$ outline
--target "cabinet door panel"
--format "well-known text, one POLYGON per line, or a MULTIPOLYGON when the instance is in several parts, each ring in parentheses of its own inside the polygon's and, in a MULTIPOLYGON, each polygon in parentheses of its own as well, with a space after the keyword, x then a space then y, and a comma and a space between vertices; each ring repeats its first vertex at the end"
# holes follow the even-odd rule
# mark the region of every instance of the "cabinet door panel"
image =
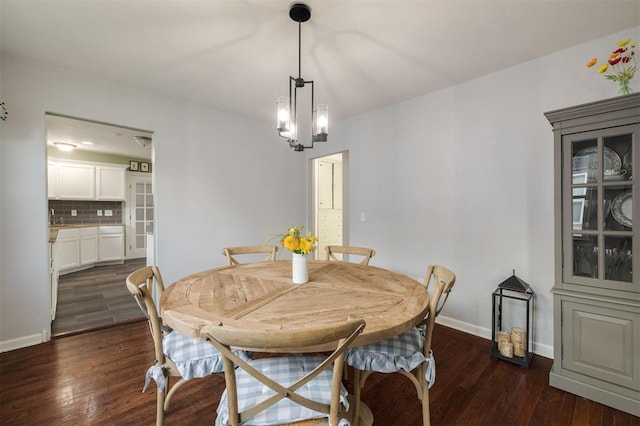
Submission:
POLYGON ((587 304, 568 301, 563 301, 562 313, 563 335, 563 367, 570 370, 624 386, 632 389, 640 387, 640 359, 634 356, 640 349, 640 324, 637 313, 587 304))
POLYGON ((588 287, 640 293, 640 280, 633 280, 633 272, 638 266, 638 257, 632 255, 638 239, 632 225, 636 212, 637 201, 633 170, 633 158, 638 155, 637 139, 640 134, 640 125, 629 125, 570 134, 562 137, 562 171, 563 191, 562 221, 564 266, 563 271, 563 282, 586 286, 584 291, 592 291, 588 287))
POLYGON ((120 226, 116 227, 101 227, 99 237, 99 261, 107 261, 120 260, 124 259, 124 253, 125 249, 123 228, 120 226))
POLYGON ((95 166, 61 164, 58 168, 59 199, 95 199, 95 166))
POLYGON ((88 227, 86 228, 81 228, 80 233, 80 265, 86 265, 96 263, 98 260, 98 240, 97 227, 88 227))
POLYGON ((102 200, 117 200, 115 201, 125 200, 125 170, 121 168, 96 167, 97 183, 97 199, 102 200))
POLYGON ((61 238, 59 237, 57 241, 57 254, 59 269, 59 271, 64 271, 70 269, 76 268, 80 265, 79 258, 79 241, 78 237, 72 238, 61 238))
POLYGON ((58 188, 58 171, 57 164, 53 163, 48 163, 48 178, 47 182, 48 188, 48 199, 57 199, 59 191, 58 188))
POLYGON ((334 208, 333 203, 333 164, 330 162, 320 161, 318 167, 318 180, 321 184, 318 189, 318 204, 320 209, 330 209, 334 208))

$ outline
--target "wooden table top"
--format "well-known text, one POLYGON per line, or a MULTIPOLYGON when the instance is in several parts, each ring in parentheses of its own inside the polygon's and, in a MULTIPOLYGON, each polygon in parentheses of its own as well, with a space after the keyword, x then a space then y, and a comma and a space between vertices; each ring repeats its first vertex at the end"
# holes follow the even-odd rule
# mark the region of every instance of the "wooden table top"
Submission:
MULTIPOLYGON (((305 284, 293 284, 291 278, 291 261, 283 260, 272 262, 262 262, 223 267, 200 272, 181 279, 167 288, 161 298, 161 310, 163 319, 166 324, 184 334, 200 338, 202 327, 212 322, 217 322, 236 327, 248 327, 267 330, 302 326, 312 323, 340 321, 352 315, 366 320, 365 331, 354 341, 354 346, 380 341, 408 330, 420 321, 428 311, 429 295, 425 287, 418 282, 404 275, 376 267, 344 262, 309 261, 309 282, 305 284)), ((286 348, 294 353, 296 348, 286 348)))

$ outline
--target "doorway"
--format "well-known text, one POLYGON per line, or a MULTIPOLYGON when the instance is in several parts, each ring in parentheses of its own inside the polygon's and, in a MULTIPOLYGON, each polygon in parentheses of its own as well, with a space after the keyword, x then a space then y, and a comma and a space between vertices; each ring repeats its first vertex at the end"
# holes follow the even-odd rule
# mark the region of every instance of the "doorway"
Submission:
POLYGON ((313 159, 314 181, 313 185, 314 191, 314 209, 315 233, 318 237, 318 259, 325 259, 325 246, 330 245, 343 245, 345 240, 344 223, 345 211, 344 204, 345 171, 347 170, 348 154, 344 152, 313 159))
POLYGON ((146 232, 153 232, 154 216, 152 182, 153 132, 77 118, 49 113, 45 114, 47 154, 48 217, 50 228, 58 228, 58 237, 49 242, 52 337, 105 327, 142 318, 142 313, 126 288, 124 280, 129 273, 146 265, 146 232), (70 151, 59 150, 60 145, 74 148, 70 151))

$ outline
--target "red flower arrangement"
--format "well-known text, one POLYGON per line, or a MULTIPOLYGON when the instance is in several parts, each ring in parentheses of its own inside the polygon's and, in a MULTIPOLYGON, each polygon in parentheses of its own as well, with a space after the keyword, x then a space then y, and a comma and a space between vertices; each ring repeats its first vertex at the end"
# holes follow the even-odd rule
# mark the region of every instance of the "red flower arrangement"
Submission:
MULTIPOLYGON (((631 93, 629 82, 633 77, 637 69, 637 64, 635 56, 635 48, 637 43, 629 38, 628 39, 618 42, 617 47, 609 56, 605 63, 598 67, 597 72, 604 75, 607 79, 620 83, 620 90, 621 94, 627 94, 631 93)), ((587 63, 587 67, 592 67, 597 64, 598 59, 594 57, 587 63)))

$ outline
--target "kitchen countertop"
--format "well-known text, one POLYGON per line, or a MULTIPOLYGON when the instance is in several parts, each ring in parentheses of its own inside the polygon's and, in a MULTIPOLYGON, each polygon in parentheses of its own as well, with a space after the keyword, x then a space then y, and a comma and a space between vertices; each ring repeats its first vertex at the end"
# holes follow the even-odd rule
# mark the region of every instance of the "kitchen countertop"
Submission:
POLYGON ((56 241, 59 229, 63 229, 82 228, 87 227, 110 226, 125 226, 121 223, 100 223, 98 224, 74 224, 52 225, 49 226, 49 242, 53 243, 56 241))
POLYGON ((92 224, 84 223, 82 224, 65 224, 49 225, 50 230, 51 229, 74 228, 90 227, 105 226, 124 226, 124 224, 120 223, 96 223, 92 224))

